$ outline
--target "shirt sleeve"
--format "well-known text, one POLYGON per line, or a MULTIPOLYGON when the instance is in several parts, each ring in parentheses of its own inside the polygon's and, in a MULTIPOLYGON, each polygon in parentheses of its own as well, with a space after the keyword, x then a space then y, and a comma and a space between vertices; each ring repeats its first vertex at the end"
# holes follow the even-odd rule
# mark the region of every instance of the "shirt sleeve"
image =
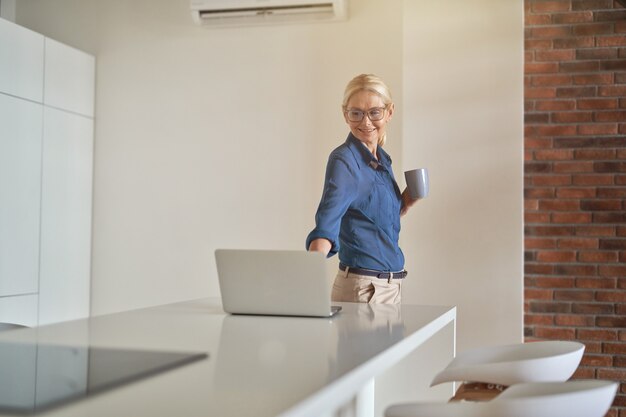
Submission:
POLYGON ((352 166, 342 158, 332 154, 327 164, 324 188, 319 206, 315 216, 316 226, 314 230, 310 232, 306 240, 306 250, 314 239, 320 238, 324 238, 330 241, 332 245, 328 257, 335 255, 339 249, 338 237, 342 218, 356 197, 358 181, 356 163, 352 166))

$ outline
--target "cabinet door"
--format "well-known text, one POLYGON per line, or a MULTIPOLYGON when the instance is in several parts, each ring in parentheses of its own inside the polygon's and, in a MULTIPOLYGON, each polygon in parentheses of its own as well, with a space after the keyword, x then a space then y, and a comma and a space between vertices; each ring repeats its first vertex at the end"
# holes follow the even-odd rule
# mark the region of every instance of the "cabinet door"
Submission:
POLYGON ((41 264, 39 288, 40 303, 39 310, 39 325, 43 324, 85 317, 89 316, 90 276, 93 138, 93 119, 46 107, 44 113, 43 175, 42 188, 41 253, 41 264))
POLYGON ((39 266, 39 236, 42 148, 42 119, 43 109, 42 105, 5 95, 0 92, 0 296, 33 293, 37 293, 39 266))
POLYGON ((93 117, 94 111, 95 67, 95 57, 51 39, 45 38, 45 75, 44 104, 88 116, 93 117))
POLYGON ((15 324, 31 327, 37 326, 38 322, 37 311, 38 313, 38 297, 35 293, 31 295, 22 295, 16 296, 0 297, 0 322, 15 324))
POLYGON ((44 41, 43 36, 6 20, 0 18, 0 92, 6 93, 38 102, 43 101, 44 41))

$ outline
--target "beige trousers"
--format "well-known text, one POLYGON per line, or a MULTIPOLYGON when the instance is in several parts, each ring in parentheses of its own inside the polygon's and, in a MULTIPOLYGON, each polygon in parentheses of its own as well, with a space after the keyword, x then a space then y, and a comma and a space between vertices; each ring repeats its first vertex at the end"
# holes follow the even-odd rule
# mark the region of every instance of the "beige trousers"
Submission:
POLYGON ((334 302, 354 302, 374 304, 400 304, 401 300, 401 293, 402 279, 397 279, 387 280, 368 276, 349 273, 339 270, 334 281, 331 298, 334 302))

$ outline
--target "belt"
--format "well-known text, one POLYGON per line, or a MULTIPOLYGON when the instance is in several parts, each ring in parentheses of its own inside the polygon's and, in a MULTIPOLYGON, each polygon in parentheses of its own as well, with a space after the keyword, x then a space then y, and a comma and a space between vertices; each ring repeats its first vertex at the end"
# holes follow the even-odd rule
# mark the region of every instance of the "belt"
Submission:
POLYGON ((340 264, 338 268, 342 271, 345 271, 347 267, 349 269, 348 273, 353 273, 358 275, 362 275, 374 277, 382 279, 402 279, 406 277, 408 273, 406 270, 401 271, 397 272, 385 272, 367 269, 348 267, 344 264, 340 264))

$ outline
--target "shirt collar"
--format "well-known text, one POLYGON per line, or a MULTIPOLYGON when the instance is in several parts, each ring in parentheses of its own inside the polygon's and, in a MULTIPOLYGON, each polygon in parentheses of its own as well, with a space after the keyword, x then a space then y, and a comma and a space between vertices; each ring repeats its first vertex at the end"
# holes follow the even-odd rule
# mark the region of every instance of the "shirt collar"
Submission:
POLYGON ((368 165, 374 169, 377 169, 379 165, 383 165, 383 167, 388 167, 391 165, 392 161, 390 157, 381 146, 377 146, 377 151, 379 159, 378 161, 365 145, 350 132, 345 142, 355 155, 360 155, 365 165, 368 165))

